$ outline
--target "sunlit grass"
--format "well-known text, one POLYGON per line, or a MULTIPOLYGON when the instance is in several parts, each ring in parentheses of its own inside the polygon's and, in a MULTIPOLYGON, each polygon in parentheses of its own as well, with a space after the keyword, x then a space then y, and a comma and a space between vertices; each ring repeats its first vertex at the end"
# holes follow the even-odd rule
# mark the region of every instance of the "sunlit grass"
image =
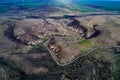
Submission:
MULTIPOLYGON (((81 12, 95 12, 96 10, 82 5, 74 5, 75 9, 80 11, 81 12)), ((73 8, 73 10, 74 10, 74 9, 73 8)))
POLYGON ((91 49, 96 47, 97 46, 93 44, 95 43, 90 40, 84 39, 85 40, 80 40, 76 46, 79 50, 80 48, 81 53, 84 53, 91 49))
POLYGON ((46 3, 27 3, 23 4, 18 4, 19 7, 26 8, 33 8, 41 6, 45 4, 46 3))
POLYGON ((10 9, 11 5, 0 5, 0 12, 3 13, 8 12, 10 9))

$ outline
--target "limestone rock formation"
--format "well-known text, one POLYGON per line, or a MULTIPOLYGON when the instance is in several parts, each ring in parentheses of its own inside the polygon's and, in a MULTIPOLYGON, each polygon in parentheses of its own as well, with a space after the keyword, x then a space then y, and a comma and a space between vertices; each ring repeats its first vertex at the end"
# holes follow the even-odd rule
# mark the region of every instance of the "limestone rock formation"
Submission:
POLYGON ((89 27, 85 37, 88 38, 89 38, 95 35, 96 31, 95 27, 93 26, 94 27, 89 27))
POLYGON ((80 34, 80 36, 87 38, 89 38, 94 35, 95 35, 96 31, 95 26, 93 24, 87 27, 86 27, 82 25, 81 25, 79 21, 75 19, 72 20, 72 21, 68 23, 68 27, 70 27, 70 29, 80 34))
POLYGON ((22 43, 27 44, 34 44, 42 42, 44 37, 47 35, 49 35, 56 34, 55 30, 56 28, 56 24, 54 24, 53 25, 52 20, 45 20, 39 19, 41 20, 36 20, 30 19, 32 20, 21 20, 16 22, 15 24, 16 26, 14 28, 14 32, 13 30, 14 37, 22 43))
POLYGON ((39 38, 37 34, 38 34, 40 33, 36 31, 35 33, 34 29, 29 29, 31 28, 26 27, 26 29, 18 27, 15 27, 14 30, 14 37, 22 43, 28 44, 32 44, 39 43, 43 40, 39 38))
POLYGON ((120 47, 120 41, 117 41, 117 45, 119 45, 120 47))
POLYGON ((53 52, 57 53, 61 51, 61 47, 57 45, 50 45, 50 50, 51 48, 53 52))

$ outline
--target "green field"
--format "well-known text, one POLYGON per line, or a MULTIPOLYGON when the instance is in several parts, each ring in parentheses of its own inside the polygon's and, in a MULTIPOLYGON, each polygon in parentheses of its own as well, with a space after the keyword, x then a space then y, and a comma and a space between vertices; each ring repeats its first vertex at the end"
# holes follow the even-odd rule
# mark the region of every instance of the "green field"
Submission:
POLYGON ((110 1, 87 1, 79 2, 76 4, 81 4, 89 6, 95 8, 103 10, 114 11, 120 12, 120 6, 119 8, 120 4, 120 1, 119 0, 117 1, 112 1, 108 0, 110 1))
POLYGON ((11 6, 12 5, 0 5, 0 13, 5 13, 9 11, 11 6))
POLYGON ((66 8, 73 12, 73 13, 77 11, 83 12, 87 13, 85 12, 96 12, 97 10, 83 5, 77 4, 73 4, 75 3, 67 5, 65 4, 56 4, 59 6, 63 8, 66 8))
POLYGON ((76 11, 77 10, 81 12, 94 12, 98 11, 94 9, 86 6, 80 5, 76 5, 73 7, 75 8, 70 10, 76 11))
MULTIPOLYGON (((72 7, 71 4, 70 5, 71 7, 68 7, 68 5, 64 4, 59 4, 61 3, 56 4, 52 4, 50 5, 49 3, 49 5, 44 2, 45 3, 30 3, 18 4, 14 4, 4 5, 0 5, 0 13, 8 13, 6 12, 11 11, 11 8, 16 6, 20 8, 21 10, 28 9, 34 9, 31 11, 35 11, 33 10, 39 7, 40 8, 41 7, 42 9, 42 6, 51 6, 51 7, 53 6, 56 7, 54 6, 58 7, 65 8, 69 10, 74 13, 77 11, 84 12, 95 12, 96 10, 92 8, 85 6, 81 5, 77 5, 73 4, 72 7)), ((65 14, 66 14, 66 13, 65 12, 65 14)))
POLYGON ((77 43, 76 48, 80 49, 81 53, 85 53, 89 50, 95 48, 96 48, 96 46, 93 41, 85 39, 81 40, 80 40, 78 44, 77 43))
POLYGON ((43 5, 45 5, 45 3, 27 3, 23 4, 18 4, 16 5, 22 8, 35 8, 39 7, 43 5))

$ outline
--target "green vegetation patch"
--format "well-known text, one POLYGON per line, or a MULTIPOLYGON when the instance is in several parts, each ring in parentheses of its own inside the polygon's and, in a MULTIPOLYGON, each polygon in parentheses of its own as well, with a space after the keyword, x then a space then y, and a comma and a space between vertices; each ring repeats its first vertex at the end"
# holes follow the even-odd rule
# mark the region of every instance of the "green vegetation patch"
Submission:
POLYGON ((117 54, 117 55, 113 57, 113 58, 115 62, 113 64, 113 71, 112 76, 117 80, 119 80, 120 78, 120 54, 117 54))
MULTIPOLYGON (((8 69, 6 69, 9 74, 8 75, 10 76, 10 80, 54 80, 61 79, 61 74, 65 74, 66 76, 72 80, 78 80, 76 79, 85 80, 119 80, 120 78, 120 64, 119 66, 120 60, 119 62, 120 58, 119 53, 115 53, 117 52, 112 50, 117 50, 116 48, 114 49, 110 48, 108 49, 101 49, 96 50, 90 54, 80 58, 74 62, 68 65, 63 67, 64 66, 60 66, 56 64, 52 57, 48 54, 44 59, 38 60, 33 60, 34 64, 43 66, 45 66, 51 71, 47 74, 41 75, 42 74, 36 75, 26 75, 23 73, 16 70, 16 72, 19 72, 20 74, 13 75, 15 68, 12 67, 14 65, 11 65, 12 66, 3 64, 5 66, 9 66, 7 67, 8 69), (104 56, 107 55, 108 57, 104 56), (40 63, 38 64, 35 63, 40 63), (9 68, 11 69, 10 71, 9 68), (109 56, 109 60, 108 58, 109 56)), ((0 61, 1 63, 5 61, 3 60, 4 61, 0 61)), ((89 43, 87 42, 85 41, 85 43, 89 43)), ((5 63, 7 64, 7 62, 5 63)))
POLYGON ((68 4, 70 5, 62 4, 58 4, 56 5, 62 8, 66 8, 73 12, 74 14, 76 11, 85 12, 95 12, 98 11, 93 8, 82 5, 76 4, 68 4))
POLYGON ((83 53, 84 53, 91 49, 97 47, 93 44, 95 43, 88 39, 82 39, 84 40, 80 40, 76 46, 76 48, 79 48, 82 54, 83 53))
POLYGON ((32 45, 32 46, 28 52, 29 52, 32 53, 30 52, 37 53, 42 53, 47 52, 49 51, 45 48, 43 43, 37 43, 39 44, 32 45))
POLYGON ((92 8, 86 6, 80 5, 74 5, 73 8, 69 9, 73 11, 79 10, 81 12, 95 12, 96 10, 92 8))
POLYGON ((44 5, 46 3, 27 3, 23 4, 18 4, 17 6, 21 7, 22 8, 34 8, 44 5))
POLYGON ((1 13, 5 13, 9 11, 11 6, 12 5, 0 5, 0 11, 1 13))
POLYGON ((80 45, 91 44, 91 41, 86 39, 84 40, 79 41, 79 43, 80 45))

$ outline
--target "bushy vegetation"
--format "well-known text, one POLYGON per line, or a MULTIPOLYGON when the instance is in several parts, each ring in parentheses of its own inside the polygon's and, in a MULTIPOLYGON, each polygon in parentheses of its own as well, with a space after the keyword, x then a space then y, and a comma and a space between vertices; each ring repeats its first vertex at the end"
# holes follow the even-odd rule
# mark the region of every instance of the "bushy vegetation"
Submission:
MULTIPOLYGON (((81 80, 119 80, 120 78, 120 64, 119 66, 120 59, 120 55, 118 52, 116 55, 116 48, 113 48, 109 49, 99 49, 95 51, 90 54, 80 58, 74 62, 68 65, 63 67, 64 66, 58 66, 49 53, 47 56, 40 60, 33 60, 34 64, 37 66, 45 66, 51 71, 45 74, 35 75, 26 75, 19 70, 20 69, 16 70, 18 68, 13 67, 13 65, 6 65, 9 64, 5 61, 4 60, 0 62, 2 65, 6 66, 6 70, 8 74, 10 79, 13 80, 60 80, 61 74, 65 74, 66 75, 72 80, 80 79, 81 80), (16 74, 17 75, 13 74, 15 75, 12 74, 15 70, 16 74), (4 65, 3 63, 4 61, 4 65)), ((83 42, 84 44, 84 41, 83 42)))
POLYGON ((0 80, 7 80, 6 74, 5 70, 1 67, 0 68, 0 80))
POLYGON ((31 49, 27 52, 31 52, 29 53, 34 52, 39 52, 37 53, 41 52, 40 53, 48 52, 46 48, 44 47, 44 43, 37 43, 39 44, 32 45, 31 49))

